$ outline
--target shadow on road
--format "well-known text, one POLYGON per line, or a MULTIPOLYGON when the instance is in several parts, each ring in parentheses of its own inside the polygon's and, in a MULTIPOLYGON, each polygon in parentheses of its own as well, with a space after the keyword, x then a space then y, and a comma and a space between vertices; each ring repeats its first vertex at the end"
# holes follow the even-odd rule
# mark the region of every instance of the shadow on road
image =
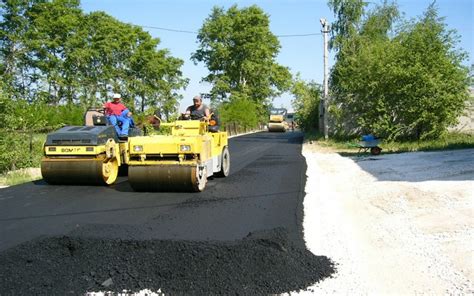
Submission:
POLYGON ((474 149, 462 149, 460 150, 449 150, 429 152, 411 152, 395 154, 384 154, 376 156, 351 157, 360 168, 369 173, 380 181, 401 181, 412 182, 435 181, 474 181, 474 149))

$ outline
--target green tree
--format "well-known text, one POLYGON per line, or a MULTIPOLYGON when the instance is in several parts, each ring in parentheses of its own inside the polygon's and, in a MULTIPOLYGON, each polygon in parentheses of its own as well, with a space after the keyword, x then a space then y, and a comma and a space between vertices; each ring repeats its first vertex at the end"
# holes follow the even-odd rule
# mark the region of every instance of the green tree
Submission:
POLYGON ((446 26, 438 16, 434 5, 429 6, 424 16, 416 22, 406 23, 394 37, 390 38, 390 29, 398 14, 396 6, 385 4, 367 15, 363 22, 357 26, 361 30, 342 43, 336 63, 331 72, 331 92, 333 113, 338 121, 336 129, 357 133, 371 132, 386 138, 435 138, 441 136, 448 126, 455 123, 458 115, 462 112, 467 95, 467 71, 462 65, 465 55, 455 47, 457 41, 453 31, 446 30, 446 26))
POLYGON ((457 38, 454 31, 447 30, 446 24, 439 17, 435 5, 431 4, 420 21, 414 24, 393 40, 400 48, 397 52, 397 58, 390 72, 395 80, 399 82, 397 86, 393 87, 393 97, 396 104, 391 104, 391 109, 402 115, 396 122, 398 126, 403 128, 401 135, 405 137, 424 138, 435 138, 440 136, 445 132, 447 127, 455 123, 464 109, 467 98, 467 69, 462 66, 462 61, 466 59, 466 54, 460 50, 456 50, 457 38))
POLYGON ((469 70, 469 84, 471 88, 474 88, 474 64, 471 64, 469 70))
POLYGON ((199 47, 192 56, 194 63, 202 62, 206 65, 210 73, 203 80, 212 84, 211 95, 213 99, 228 99, 245 97, 256 103, 256 110, 260 115, 265 112, 272 98, 289 89, 291 82, 291 75, 288 69, 276 63, 275 59, 281 47, 276 36, 271 33, 269 26, 269 17, 258 7, 254 5, 249 7, 240 9, 235 5, 226 11, 222 8, 214 7, 210 15, 205 21, 198 34, 199 47))
POLYGON ((356 26, 360 31, 352 31, 351 37, 342 41, 336 63, 332 70, 330 79, 332 102, 330 108, 334 121, 331 130, 336 134, 344 134, 347 130, 359 133, 375 133, 380 136, 387 136, 390 132, 391 125, 386 104, 388 88, 386 84, 391 83, 391 78, 386 76, 386 67, 391 64, 390 59, 396 51, 393 47, 388 35, 394 21, 398 15, 397 6, 385 4, 368 13, 367 17, 356 26))
POLYGON ((177 110, 178 90, 186 86, 187 80, 183 78, 180 68, 183 64, 182 60, 172 57, 168 51, 158 49, 159 39, 153 38, 139 27, 123 23, 102 12, 83 13, 79 6, 79 0, 32 1, 20 0, 2 0, 1 5, 3 22, 0 22, 1 70, 11 86, 8 94, 13 99, 24 99, 30 102, 45 102, 57 106, 63 104, 89 106, 100 105, 111 92, 121 92, 129 107, 135 110, 135 102, 141 112, 149 107, 163 106, 167 112, 173 112, 177 110))
POLYGON ((42 77, 42 83, 37 80, 38 89, 36 94, 44 94, 39 98, 57 105, 62 99, 70 104, 74 103, 76 96, 79 83, 77 75, 77 62, 74 58, 74 52, 83 45, 83 40, 78 32, 82 22, 82 12, 79 7, 79 0, 58 0, 50 2, 39 3, 31 7, 28 14, 28 18, 30 23, 29 30, 25 33, 28 39, 27 46, 31 56, 30 63, 38 72, 42 77))
POLYGON ((319 115, 319 108, 321 93, 321 86, 313 81, 307 82, 303 81, 298 75, 295 80, 292 87, 291 91, 294 96, 292 104, 298 119, 298 124, 302 129, 307 131, 314 130, 318 129, 319 115))
POLYGON ((126 89, 131 93, 137 94, 139 109, 143 113, 145 110, 146 106, 154 106, 158 107, 167 115, 174 113, 177 109, 178 100, 180 97, 175 90, 184 87, 189 81, 183 78, 180 69, 184 61, 170 56, 168 50, 155 50, 160 41, 156 38, 151 38, 151 36, 140 28, 135 28, 136 32, 135 34, 136 38, 134 44, 136 47, 129 59, 128 71, 126 73, 126 89))
POLYGON ((82 100, 85 105, 94 106, 101 103, 97 98, 106 98, 111 89, 111 82, 115 77, 119 76, 119 70, 116 66, 115 60, 119 58, 117 52, 122 50, 120 46, 122 42, 120 40, 126 36, 125 31, 125 26, 114 18, 102 12, 92 12, 84 16, 83 25, 81 28, 81 35, 84 36, 84 46, 76 49, 75 54, 78 64, 78 74, 80 75, 82 100))
POLYGON ((252 128, 256 127, 259 122, 259 116, 255 111, 258 107, 256 103, 252 100, 244 95, 240 94, 232 94, 232 100, 225 102, 220 103, 218 108, 221 122, 221 125, 235 124, 237 126, 243 128, 252 128))
POLYGON ((362 18, 364 15, 364 8, 367 4, 367 2, 360 0, 329 0, 328 5, 336 17, 336 19, 331 25, 332 37, 330 41, 330 47, 336 50, 340 50, 344 43, 345 43, 358 33, 362 18))
POLYGON ((35 82, 30 74, 28 59, 28 50, 26 45, 29 39, 25 37, 30 25, 27 19, 27 14, 33 2, 27 0, 2 0, 0 3, 0 11, 1 15, 0 24, 0 72, 3 83, 5 81, 4 90, 8 92, 11 97, 18 99, 24 98, 29 95, 28 90, 31 85, 35 82))

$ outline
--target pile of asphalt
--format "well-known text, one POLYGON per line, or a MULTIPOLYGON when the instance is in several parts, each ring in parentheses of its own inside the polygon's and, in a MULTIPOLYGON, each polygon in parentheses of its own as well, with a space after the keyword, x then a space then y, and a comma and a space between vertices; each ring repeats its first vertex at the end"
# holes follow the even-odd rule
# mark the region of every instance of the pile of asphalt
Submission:
POLYGON ((277 229, 256 233, 252 233, 242 240, 227 242, 155 240, 134 240, 106 239, 68 236, 50 237, 34 240, 17 246, 0 253, 0 294, 13 295, 76 295, 94 291, 131 292, 147 289, 154 291, 160 290, 166 294, 190 294, 195 295, 226 294, 261 295, 281 293, 303 289, 332 275, 335 271, 334 263, 327 257, 314 255, 303 247, 289 240, 285 231, 277 229))

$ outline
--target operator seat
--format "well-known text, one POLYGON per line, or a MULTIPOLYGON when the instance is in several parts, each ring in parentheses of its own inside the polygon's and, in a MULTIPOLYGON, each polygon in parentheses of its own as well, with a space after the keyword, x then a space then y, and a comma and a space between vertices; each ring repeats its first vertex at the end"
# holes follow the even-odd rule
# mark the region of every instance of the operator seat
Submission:
POLYGON ((211 116, 209 120, 208 131, 212 133, 220 132, 219 131, 220 124, 218 115, 214 112, 211 112, 211 116))
POLYGON ((103 126, 108 125, 107 120, 104 114, 97 109, 91 109, 87 110, 84 116, 84 120, 85 126, 103 126))

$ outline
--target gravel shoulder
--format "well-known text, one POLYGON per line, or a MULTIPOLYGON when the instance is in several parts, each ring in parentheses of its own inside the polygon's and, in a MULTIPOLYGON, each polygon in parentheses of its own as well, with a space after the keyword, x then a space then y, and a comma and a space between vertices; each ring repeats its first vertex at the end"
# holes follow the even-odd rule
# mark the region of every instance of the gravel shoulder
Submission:
POLYGON ((303 154, 308 165, 304 205, 304 236, 308 249, 315 254, 329 256, 336 264, 337 272, 333 277, 317 284, 300 294, 446 294, 474 294, 474 259, 473 220, 474 192, 474 149, 433 152, 420 152, 384 155, 373 157, 368 156, 348 158, 320 149, 317 145, 308 143, 303 146, 303 154))

